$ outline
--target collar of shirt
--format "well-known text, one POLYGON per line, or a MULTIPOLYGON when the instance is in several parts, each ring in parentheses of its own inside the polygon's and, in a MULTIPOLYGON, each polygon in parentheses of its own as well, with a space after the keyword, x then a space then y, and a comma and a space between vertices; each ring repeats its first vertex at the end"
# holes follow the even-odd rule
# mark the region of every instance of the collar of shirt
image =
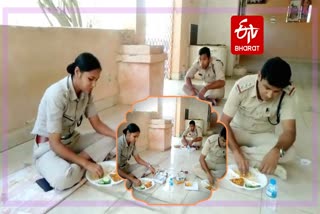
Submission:
POLYGON ((126 148, 129 147, 128 143, 126 139, 126 137, 123 133, 123 137, 122 135, 123 139, 124 144, 125 142, 125 146, 126 148))
POLYGON ((71 97, 70 97, 72 101, 78 101, 84 99, 85 95, 85 93, 81 92, 79 99, 75 91, 72 80, 71 76, 70 74, 67 78, 68 89, 71 93, 71 97))
POLYGON ((256 79, 255 77, 252 81, 254 81, 254 88, 253 86, 250 90, 252 91, 249 92, 249 96, 252 98, 257 97, 258 100, 257 91, 257 87, 258 79, 258 75, 256 75, 256 79))
MULTIPOLYGON (((256 98, 260 103, 264 103, 267 101, 260 100, 258 97, 257 92, 258 76, 257 74, 256 76, 252 81, 256 82, 254 84, 254 88, 253 86, 250 90, 252 91, 249 91, 249 96, 252 98, 256 98)), ((276 100, 273 101, 276 102, 276 100)))
POLYGON ((214 62, 210 62, 207 68, 205 69, 201 67, 200 61, 198 61, 198 69, 201 70, 208 71, 212 69, 213 63, 214 62))

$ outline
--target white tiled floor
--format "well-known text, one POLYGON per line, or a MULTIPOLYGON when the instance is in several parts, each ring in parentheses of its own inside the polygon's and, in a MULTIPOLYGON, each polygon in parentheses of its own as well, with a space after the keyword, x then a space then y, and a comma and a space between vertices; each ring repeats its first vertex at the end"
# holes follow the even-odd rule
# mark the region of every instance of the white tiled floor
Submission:
MULTIPOLYGON (((141 154, 142 157, 158 167, 159 169, 163 169, 167 170, 169 174, 173 173, 175 174, 182 170, 184 171, 188 171, 187 178, 188 181, 197 182, 199 186, 199 191, 189 191, 185 190, 183 184, 174 184, 174 188, 173 192, 168 192, 168 183, 162 185, 158 184, 153 188, 149 190, 144 192, 140 192, 135 190, 133 192, 134 197, 140 200, 142 200, 149 204, 194 204, 206 199, 208 199, 211 193, 201 186, 201 180, 195 176, 192 170, 192 166, 197 163, 200 155, 200 150, 189 152, 184 149, 172 148, 173 149, 163 152, 158 152, 146 151, 141 154)), ((176 145, 179 144, 180 140, 179 138, 173 138, 172 145, 176 145)))
MULTIPOLYGON (((313 166, 319 165, 319 158, 313 159, 312 156, 313 152, 320 152, 311 144, 316 140, 312 137, 312 133, 319 138, 319 133, 313 133, 313 122, 316 118, 319 122, 320 117, 318 109, 312 109, 313 94, 312 93, 312 85, 311 64, 292 63, 293 75, 293 79, 297 87, 297 128, 298 130, 296 143, 297 153, 296 161, 286 166, 287 167, 289 176, 287 181, 282 181, 278 179, 279 185, 279 201, 295 201, 298 203, 311 200, 313 190, 320 194, 319 189, 315 189, 312 183, 312 176, 315 174, 313 166), (311 165, 303 167, 300 163, 300 158, 305 158, 313 161, 311 165)), ((252 192, 242 191, 232 188, 227 182, 222 181, 219 190, 214 193, 205 205, 210 207, 209 209, 201 203, 194 207, 182 207, 146 206, 142 203, 134 202, 131 205, 123 207, 123 203, 127 200, 132 200, 131 193, 127 192, 120 185, 115 191, 107 190, 103 191, 91 186, 88 182, 72 194, 65 200, 110 200, 115 201, 113 205, 98 207, 76 207, 72 208, 59 205, 50 211, 50 213, 70 213, 74 212, 85 213, 149 213, 153 212, 158 213, 168 213, 169 211, 175 213, 239 213, 260 213, 261 207, 240 206, 236 207, 213 207, 211 203, 219 204, 219 202, 238 201, 261 202, 263 195, 263 191, 256 191, 252 192)), ((8 150, 9 163, 8 172, 11 173, 22 168, 27 164, 31 164, 32 141, 8 150)), ((124 114, 129 108, 129 106, 116 106, 102 112, 100 115, 112 128, 116 128, 119 123, 123 120, 124 116, 119 116, 124 114)), ((279 206, 278 213, 290 213, 294 214, 303 213, 320 213, 319 196, 317 207, 299 206, 298 204, 296 208, 279 206)), ((164 95, 183 95, 181 88, 183 81, 165 80, 164 95)), ((148 197, 150 203, 162 202, 157 197, 156 190, 148 197)), ((185 202, 189 202, 198 198, 192 192, 182 199, 185 202)), ((170 162, 169 156, 162 155, 161 158, 163 166, 169 166, 170 162)), ((227 80, 226 91, 228 92, 236 80, 227 80)), ((214 107, 218 112, 222 112, 222 106, 214 107)), ((84 131, 88 129, 88 123, 81 127, 84 131)), ((319 168, 318 170, 318 180, 313 181, 319 184, 320 180, 319 168)), ((180 163, 185 159, 175 160, 180 163)), ((0 154, 0 158, 2 161, 2 154, 0 154)), ((148 159, 148 154, 144 157, 148 159)), ((151 160, 157 161, 155 158, 151 160)), ((319 101, 319 94, 317 98, 319 101)))

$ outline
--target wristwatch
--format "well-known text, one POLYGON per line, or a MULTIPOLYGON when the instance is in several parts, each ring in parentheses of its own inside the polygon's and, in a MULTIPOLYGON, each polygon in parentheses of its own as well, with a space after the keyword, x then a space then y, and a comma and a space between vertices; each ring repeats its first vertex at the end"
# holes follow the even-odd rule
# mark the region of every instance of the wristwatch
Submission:
POLYGON ((285 153, 285 151, 282 147, 280 150, 280 158, 284 157, 285 153))

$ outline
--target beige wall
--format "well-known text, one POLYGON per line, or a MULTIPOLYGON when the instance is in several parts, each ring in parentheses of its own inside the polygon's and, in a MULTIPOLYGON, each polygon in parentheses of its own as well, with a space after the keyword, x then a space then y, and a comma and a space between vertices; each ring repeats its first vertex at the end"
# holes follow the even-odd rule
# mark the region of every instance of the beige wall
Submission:
MULTIPOLYGON (((286 23, 286 13, 280 14, 269 12, 271 13, 263 14, 264 18, 265 27, 264 32, 265 30, 264 36, 265 42, 264 53, 261 57, 266 58, 277 55, 281 57, 299 61, 311 61, 312 57, 312 49, 316 48, 320 51, 320 41, 316 47, 312 43, 312 23, 286 23), (276 19, 276 23, 271 23, 270 19, 273 15, 276 19)), ((289 1, 268 0, 266 4, 256 5, 248 5, 246 13, 249 15, 253 14, 257 14, 259 10, 263 10, 273 8, 284 9, 285 11, 289 4, 289 1)), ((319 41, 320 18, 320 1, 316 0, 312 0, 312 8, 318 10, 318 15, 312 14, 312 21, 317 20, 318 39, 319 41)), ((241 56, 241 62, 243 62, 252 56, 241 56)), ((320 59, 320 55, 318 55, 318 62, 320 59)))
POLYGON ((178 98, 177 101, 177 106, 176 110, 177 114, 176 119, 176 131, 175 136, 179 138, 185 129, 185 110, 189 108, 189 118, 187 119, 202 119, 204 122, 204 127, 205 131, 207 130, 208 126, 208 120, 207 122, 208 116, 208 104, 204 102, 198 100, 194 98, 178 98))
POLYGON ((213 13, 215 12, 200 14, 199 32, 198 43, 201 44, 223 44, 227 46, 227 50, 228 52, 227 56, 226 75, 231 76, 233 72, 233 68, 236 60, 235 55, 231 54, 230 47, 231 42, 230 35, 230 28, 231 16, 237 15, 238 11, 239 0, 207 0, 201 7, 213 8, 219 10, 229 9, 234 12, 213 13))
POLYGON ((204 130, 205 134, 208 128, 208 108, 209 108, 208 104, 203 102, 196 99, 189 99, 189 119, 199 119, 203 120, 204 124, 204 130))
POLYGON ((188 107, 188 98, 184 98, 181 97, 177 98, 176 116, 176 122, 175 137, 181 137, 181 135, 183 132, 185 128, 184 126, 185 116, 185 109, 189 108, 188 107))
MULTIPOLYGON (((173 19, 173 45, 172 54, 172 66, 171 79, 180 79, 185 72, 188 68, 189 60, 189 54, 190 32, 190 24, 199 24, 199 13, 195 12, 189 13, 191 12, 180 13, 182 12, 175 12, 173 19)), ((198 9, 200 5, 204 0, 175 0, 175 8, 179 9, 183 8, 187 10, 194 10, 198 9)))
POLYGON ((151 119, 158 118, 157 113, 153 112, 129 112, 126 117, 126 123, 121 124, 121 126, 119 126, 118 132, 118 136, 122 135, 123 128, 124 130, 128 124, 133 123, 137 124, 139 126, 140 130, 140 135, 136 144, 138 151, 143 151, 147 149, 148 149, 149 142, 148 138, 149 126, 151 119))
MULTIPOLYGON (((117 65, 116 58, 123 38, 129 43, 130 38, 134 38, 133 31, 100 30, 92 29, 49 28, 15 27, 8 27, 8 40, 6 44, 8 48, 8 70, 4 72, 8 76, 6 81, 8 94, 7 104, 8 108, 8 131, 11 132, 24 126, 35 119, 40 100, 46 88, 53 83, 67 75, 66 66, 73 61, 78 54, 85 51, 91 52, 96 55, 101 62, 103 69, 103 73, 94 92, 96 101, 102 101, 109 98, 108 103, 107 101, 101 102, 102 106, 116 104, 119 87, 117 79, 117 65)), ((4 31, 4 27, 0 25, 0 32, 1 42, 4 31)), ((3 95, 3 81, 0 82, 0 91, 3 95)))

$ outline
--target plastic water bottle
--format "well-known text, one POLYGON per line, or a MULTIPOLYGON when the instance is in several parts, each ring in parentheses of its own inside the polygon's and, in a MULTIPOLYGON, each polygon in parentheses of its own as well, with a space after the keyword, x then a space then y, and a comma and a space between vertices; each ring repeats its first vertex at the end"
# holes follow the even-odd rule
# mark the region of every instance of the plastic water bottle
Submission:
POLYGON ((172 192, 173 192, 174 184, 173 177, 170 177, 169 182, 169 191, 172 192))
POLYGON ((278 190, 277 183, 276 179, 272 178, 271 178, 267 187, 266 186, 265 199, 264 201, 263 212, 261 212, 265 214, 270 213, 276 213, 277 209, 277 200, 278 190))
POLYGON ((187 150, 190 154, 190 146, 188 144, 187 149, 187 150))

